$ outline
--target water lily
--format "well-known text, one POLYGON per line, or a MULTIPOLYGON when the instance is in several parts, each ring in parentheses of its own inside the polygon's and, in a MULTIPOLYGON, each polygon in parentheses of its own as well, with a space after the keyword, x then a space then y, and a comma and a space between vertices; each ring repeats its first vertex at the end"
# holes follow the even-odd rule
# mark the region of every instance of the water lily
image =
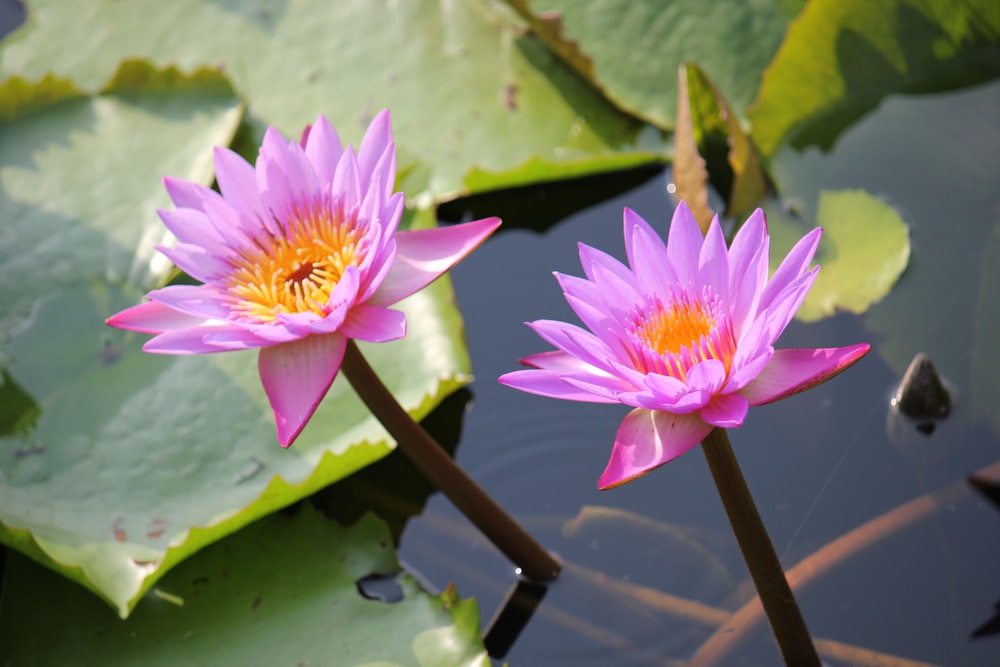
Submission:
POLYGON ((158 334, 143 345, 146 352, 185 355, 260 348, 258 360, 260 377, 274 413, 279 443, 287 447, 296 439, 326 393, 339 371, 348 339, 385 343, 405 336, 405 313, 389 307, 427 285, 467 255, 498 227, 500 219, 492 218, 449 227, 397 232, 404 204, 402 193, 394 192, 396 161, 389 113, 386 109, 373 118, 357 151, 343 146, 333 126, 322 116, 303 134, 302 142, 286 140, 274 127, 267 130, 255 166, 227 148, 216 148, 214 158, 219 192, 198 184, 167 177, 163 182, 176 208, 158 213, 178 243, 157 249, 202 285, 172 285, 150 292, 145 302, 114 315, 106 322, 122 329, 158 334))
POLYGON ((502 375, 500 383, 531 393, 563 399, 601 403, 621 403, 634 407, 618 429, 609 464, 597 483, 601 489, 624 484, 673 459, 700 443, 716 427, 737 427, 743 423, 750 407, 777 401, 828 380, 859 360, 871 347, 867 344, 825 349, 774 349, 774 344, 799 307, 813 283, 819 267, 810 268, 822 230, 812 230, 795 245, 772 276, 768 277, 769 237, 763 212, 758 210, 744 223, 728 249, 718 219, 713 220, 705 237, 687 206, 681 201, 674 214, 666 244, 636 212, 624 210, 624 230, 628 267, 600 250, 580 244, 580 258, 586 278, 555 274, 568 302, 587 328, 559 321, 541 320, 527 324, 556 350, 526 357, 521 362, 533 368, 502 375))

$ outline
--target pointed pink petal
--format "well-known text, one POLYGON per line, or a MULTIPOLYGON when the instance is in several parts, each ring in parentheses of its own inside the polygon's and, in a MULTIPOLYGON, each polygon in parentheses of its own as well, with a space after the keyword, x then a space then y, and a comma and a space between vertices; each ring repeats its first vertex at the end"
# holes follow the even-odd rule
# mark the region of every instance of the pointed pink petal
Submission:
MULTIPOLYGON (((258 336, 251 330, 235 327, 215 327, 210 331, 205 333, 202 340, 206 344, 224 350, 238 350, 255 349, 276 344, 274 340, 269 339, 258 336)), ((285 339, 277 342, 287 342, 285 339)), ((275 330, 272 325, 271 330, 275 330)))
POLYGON ((153 300, 179 311, 203 320, 210 319, 225 320, 230 314, 230 308, 220 300, 220 295, 215 288, 205 285, 171 285, 151 292, 147 296, 153 300))
POLYGON ((106 324, 121 329, 146 333, 153 333, 157 334, 167 331, 187 328, 203 324, 206 319, 179 312, 160 303, 153 301, 148 301, 124 310, 108 318, 106 324))
MULTIPOLYGON (((815 280, 820 267, 816 266, 810 271, 800 275, 795 279, 767 305, 766 316, 767 320, 764 337, 771 344, 776 342, 805 299, 815 280)), ((763 309, 763 298, 760 305, 763 309)))
POLYGON ((702 420, 697 414, 679 415, 658 411, 637 409, 628 414, 619 428, 608 465, 598 482, 598 488, 602 490, 622 485, 679 456, 698 444, 714 428, 702 420))
POLYGON ((263 348, 260 352, 258 362, 261 380, 274 413, 278 440, 283 447, 290 446, 305 426, 333 382, 340 368, 346 347, 347 338, 337 333, 325 335, 313 335, 290 343, 263 348))
POLYGON ((221 194, 229 204, 237 209, 242 215, 251 220, 258 219, 262 213, 254 168, 239 155, 228 148, 216 147, 214 151, 216 178, 221 194))
POLYGON ((716 394, 706 406, 699 411, 699 415, 705 422, 717 427, 728 428, 733 428, 741 426, 748 412, 749 406, 747 399, 740 395, 734 394, 716 394))
POLYGON ((809 271, 809 266, 816 251, 822 235, 822 228, 815 228, 796 243, 777 269, 764 289, 760 301, 760 308, 768 308, 777 295, 785 289, 801 275, 809 271))
POLYGON ((341 141, 336 131, 325 117, 321 115, 312 126, 306 139, 305 152, 318 178, 321 183, 332 183, 334 172, 343 150, 341 141))
POLYGON ((562 373, 558 371, 536 370, 522 370, 508 373, 501 376, 497 381, 503 385, 529 393, 549 397, 583 402, 606 403, 612 404, 620 402, 606 395, 597 394, 565 382, 561 377, 562 373))
POLYGON ((395 153, 393 145, 390 113, 388 109, 384 109, 375 116, 365 133, 358 151, 357 159, 358 169, 362 189, 367 189, 372 181, 371 177, 378 172, 377 165, 382 164, 383 168, 389 164, 382 160, 387 153, 395 153))
POLYGON ((728 251, 724 235, 717 214, 711 222, 701 249, 698 263, 699 267, 699 284, 711 286, 715 294, 725 303, 730 303, 729 284, 729 274, 728 251))
POLYGON ((348 148, 342 155, 337 165, 332 183, 332 190, 335 196, 340 196, 345 209, 349 211, 361 203, 362 194, 361 183, 356 157, 353 151, 348 148))
POLYGON ((756 315, 761 293, 767 280, 769 268, 769 237, 767 233, 766 220, 762 210, 758 208, 740 228, 735 237, 729 251, 729 270, 731 311, 734 325, 738 336, 750 324, 756 315))
POLYGON ((202 211, 202 201, 212 197, 219 197, 218 193, 203 185, 172 177, 163 177, 163 183, 169 196, 176 206, 180 208, 190 208, 202 211))
POLYGON ((586 373, 597 372, 595 368, 580 359, 560 350, 552 351, 534 354, 520 360, 520 364, 543 370, 566 372, 581 372, 586 373))
POLYGON ((169 259, 178 267, 187 274, 204 283, 210 283, 220 276, 228 274, 232 267, 223 259, 196 245, 184 243, 180 243, 171 248, 159 245, 155 246, 158 251, 169 259))
POLYGON ((502 224, 499 218, 489 218, 452 226, 400 232, 396 234, 397 260, 381 285, 369 301, 373 305, 389 306, 421 289, 445 272, 477 247, 502 224))
POLYGON ((775 350, 770 362, 758 376, 738 393, 748 400, 750 405, 761 405, 782 399, 810 388, 828 380, 845 370, 856 362, 870 350, 870 344, 862 343, 847 347, 819 349, 783 349, 775 350))
MULTIPOLYGON (((202 325, 182 329, 170 330, 156 336, 145 343, 143 347, 144 352, 162 354, 185 355, 214 353, 250 347, 245 345, 241 348, 237 348, 231 345, 220 345, 208 339, 209 335, 222 333, 232 328, 220 325, 202 325)), ((265 340, 260 344, 266 344, 265 340)))
POLYGON ((643 218, 629 208, 625 208, 624 217, 626 253, 640 291, 649 294, 663 291, 660 286, 676 283, 677 279, 669 259, 666 245, 661 238, 643 218))
POLYGON ((603 269, 602 274, 612 274, 618 282, 626 283, 635 287, 636 279, 633 272, 615 258, 600 250, 582 243, 578 243, 580 261, 585 275, 591 282, 597 282, 597 268, 603 269))
POLYGON ((609 362, 611 354, 602 340, 592 333, 573 324, 552 320, 538 320, 526 324, 544 340, 559 349, 579 358, 583 361, 612 375, 617 376, 609 362))
POLYGON ((223 238, 214 228, 211 222, 203 211, 190 208, 179 208, 174 210, 158 209, 157 213, 164 224, 174 235, 179 242, 197 245, 214 254, 224 254, 227 250, 223 238))
POLYGON ((683 284, 697 280, 697 269, 701 248, 704 238, 694 217, 686 203, 682 200, 677 205, 668 231, 667 252, 679 282, 683 284))
POLYGON ((403 312, 388 308, 366 304, 356 304, 351 310, 339 330, 345 336, 349 338, 371 342, 387 342, 404 337, 406 333, 406 317, 403 312))

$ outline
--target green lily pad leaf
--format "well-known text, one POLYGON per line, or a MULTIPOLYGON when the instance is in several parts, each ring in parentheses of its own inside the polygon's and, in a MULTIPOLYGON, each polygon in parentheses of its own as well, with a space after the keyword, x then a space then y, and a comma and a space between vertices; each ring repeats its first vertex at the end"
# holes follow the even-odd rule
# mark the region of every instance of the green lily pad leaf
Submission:
MULTIPOLYGON (((910 256, 909 229, 894 209, 886 203, 861 190, 821 191, 817 211, 817 223, 824 231, 815 259, 821 269, 808 295, 796 315, 797 319, 808 322, 816 321, 832 315, 839 310, 862 313, 888 293, 906 267, 910 256)), ((765 206, 771 238, 771 271, 808 229, 773 205, 765 206)))
POLYGON ((771 156, 786 137, 797 149, 814 144, 828 151, 842 130, 873 109, 890 93, 926 93, 953 89, 1000 77, 997 37, 1000 32, 1000 8, 994 0, 964 0, 957 2, 936 2, 932 0, 889 0, 877 3, 867 0, 816 0, 808 3, 797 20, 791 25, 784 43, 766 73, 757 99, 749 112, 753 126, 752 135, 764 156, 771 156))
POLYGON ((459 599, 452 589, 436 597, 423 592, 411 576, 400 571, 386 526, 370 513, 348 529, 326 519, 307 503, 290 516, 278 514, 262 520, 197 554, 163 578, 132 617, 122 621, 92 596, 24 558, 11 554, 5 581, 5 603, 0 614, 0 659, 5 664, 77 665, 82 655, 92 664, 151 667, 184 664, 225 665, 404 665, 418 667, 489 667, 480 636, 476 601, 459 599), (371 575, 381 579, 392 592, 382 600, 365 598, 358 590, 371 575))
POLYGON ((684 64, 679 71, 678 115, 675 136, 675 158, 673 168, 676 198, 686 200, 704 233, 708 228, 714 213, 708 205, 708 182, 727 200, 725 215, 741 219, 753 209, 771 188, 756 149, 745 133, 736 114, 703 69, 693 64, 684 64))
MULTIPOLYGON (((147 336, 111 329, 103 323, 108 316, 139 301, 144 291, 174 270, 152 247, 167 238, 154 210, 170 205, 159 178, 166 174, 210 184, 212 146, 230 142, 243 110, 230 88, 210 93, 209 78, 222 76, 204 70, 185 77, 167 69, 159 79, 144 64, 125 64, 102 94, 53 103, 0 126, 0 257, 0 398, 0 530, 0 539, 98 593, 124 617, 163 573, 196 551, 256 519, 312 493, 391 451, 386 435, 343 379, 338 380, 294 447, 285 451, 276 443, 273 418, 258 377, 254 352, 182 357, 144 354, 140 348, 147 336)), ((364 350, 401 403, 418 418, 469 378, 469 362, 449 280, 443 279, 400 304, 409 319, 406 339, 364 350)), ((433 215, 410 216, 409 225, 434 225, 433 215)), ((47 95, 52 82, 41 82, 39 95, 47 95)))
POLYGON ((368 0, 272 0, 237 6, 204 0, 179 0, 166 7, 159 0, 102 0, 68 5, 60 0, 30 0, 27 24, 9 37, 0 55, 1 71, 36 78, 49 71, 74 79, 87 90, 101 85, 123 58, 144 58, 161 65, 175 63, 186 69, 209 64, 227 72, 247 102, 249 115, 256 124, 252 146, 258 145, 261 125, 274 125, 291 137, 324 113, 348 141, 359 137, 373 115, 383 107, 391 108, 401 165, 416 159, 420 164, 400 186, 413 201, 438 201, 469 192, 464 177, 472 166, 501 175, 535 156, 547 161, 546 181, 564 177, 563 162, 576 174, 584 157, 590 173, 617 169, 616 154, 630 151, 642 123, 622 112, 581 79, 526 28, 526 23, 502 5, 474 0, 444 3, 428 0, 405 2, 388 10, 376 10, 368 0), (612 158, 606 166, 598 157, 612 158))
POLYGON ((667 130, 674 126, 678 88, 674 73, 684 61, 696 62, 709 72, 723 94, 739 109, 745 108, 755 96, 760 76, 777 51, 790 20, 803 4, 796 0, 720 0, 709 3, 698 0, 600 0, 592 3, 575 0, 506 0, 551 48, 622 108, 667 130))

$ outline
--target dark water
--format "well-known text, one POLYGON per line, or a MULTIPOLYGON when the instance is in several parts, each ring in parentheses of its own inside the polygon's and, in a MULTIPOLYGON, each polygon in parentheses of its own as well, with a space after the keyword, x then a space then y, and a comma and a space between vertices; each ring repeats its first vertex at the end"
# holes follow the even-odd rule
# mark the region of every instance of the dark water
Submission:
MULTIPOLYGON (((1000 460, 995 410, 998 394, 984 394, 975 363, 994 375, 1000 371, 984 346, 996 339, 974 335, 997 308, 979 298, 998 219, 998 139, 992 115, 1000 105, 1000 85, 952 94, 889 100, 877 113, 846 133, 831 154, 789 152, 778 159, 775 170, 784 193, 808 211, 821 188, 862 187, 894 204, 910 226, 913 250, 910 266, 893 292, 865 316, 841 315, 813 324, 792 323, 778 347, 826 347, 869 341, 876 348, 861 363, 830 383, 774 405, 753 409, 744 427, 730 433, 734 447, 777 550, 787 568, 853 528, 923 494, 957 482, 958 498, 825 572, 798 599, 815 636, 938 665, 996 665, 1000 659, 1000 633, 971 638, 993 618, 1000 595, 1000 510, 962 481, 973 471, 1000 460), (886 426, 889 398, 907 360, 921 350, 931 355, 958 394, 956 408, 930 437, 911 431, 891 442, 886 426)), ((509 226, 451 273, 465 319, 476 379, 457 457, 466 470, 571 566, 550 589, 506 658, 514 665, 658 665, 688 658, 710 633, 709 626, 660 611, 612 579, 732 611, 749 596, 748 577, 702 455, 697 449, 626 487, 599 493, 595 486, 626 408, 565 402, 522 394, 496 384, 495 377, 517 367, 516 359, 547 348, 522 322, 541 318, 574 320, 551 274, 553 270, 581 276, 575 243, 583 241, 623 258, 622 207, 631 206, 664 233, 673 207, 666 192, 669 174, 661 171, 622 194, 561 220, 542 234, 522 227, 544 227, 567 194, 565 187, 528 189, 496 199, 482 198, 464 204, 468 215, 481 216, 501 207, 509 226)), ((435 495, 421 517, 407 524, 400 557, 438 586, 455 580, 462 594, 478 597, 485 625, 513 580, 509 566, 467 525, 445 499, 435 495)), ((781 661, 765 627, 738 664, 776 664, 781 661)), ((579 198, 595 190, 593 182, 577 185, 579 198)), ((446 215, 461 215, 463 202, 445 207, 446 215)))

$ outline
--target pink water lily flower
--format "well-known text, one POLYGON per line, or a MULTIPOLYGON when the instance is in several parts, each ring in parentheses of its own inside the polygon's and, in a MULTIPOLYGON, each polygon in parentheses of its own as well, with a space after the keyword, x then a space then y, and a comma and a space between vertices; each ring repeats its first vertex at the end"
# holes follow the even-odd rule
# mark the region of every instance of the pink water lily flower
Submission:
POLYGON ((322 115, 304 134, 301 142, 287 141, 274 127, 267 130, 255 167, 227 148, 216 148, 214 158, 219 191, 171 177, 163 180, 176 209, 158 211, 162 220, 179 242, 173 247, 157 248, 181 269, 204 284, 168 286, 148 293, 148 301, 108 318, 111 326, 157 335, 143 346, 146 352, 185 355, 260 348, 258 362, 261 379, 275 416, 278 440, 286 448, 296 439, 328 390, 340 368, 348 339, 385 343, 405 336, 405 314, 389 307, 427 285, 473 250, 500 225, 494 217, 451 227, 397 232, 404 204, 402 193, 394 193, 396 160, 389 113, 386 109, 373 118, 357 151, 343 146, 334 128, 322 115))
POLYGON ((623 218, 628 267, 597 249, 580 244, 580 258, 586 278, 555 274, 568 302, 587 328, 546 319, 528 325, 557 350, 529 356, 521 362, 534 368, 502 375, 500 383, 531 393, 563 399, 601 403, 621 403, 634 407, 618 429, 609 464, 597 483, 602 489, 624 484, 673 459, 700 443, 714 427, 737 427, 743 424, 749 407, 777 401, 828 380, 848 368, 871 349, 867 343, 842 348, 774 350, 773 345, 792 318, 813 283, 819 267, 809 268, 821 235, 820 228, 810 232, 796 244, 770 279, 768 275, 769 237, 763 212, 758 209, 744 224, 728 249, 718 220, 713 220, 705 238, 684 201, 675 210, 666 245, 643 218, 626 208, 623 218))

